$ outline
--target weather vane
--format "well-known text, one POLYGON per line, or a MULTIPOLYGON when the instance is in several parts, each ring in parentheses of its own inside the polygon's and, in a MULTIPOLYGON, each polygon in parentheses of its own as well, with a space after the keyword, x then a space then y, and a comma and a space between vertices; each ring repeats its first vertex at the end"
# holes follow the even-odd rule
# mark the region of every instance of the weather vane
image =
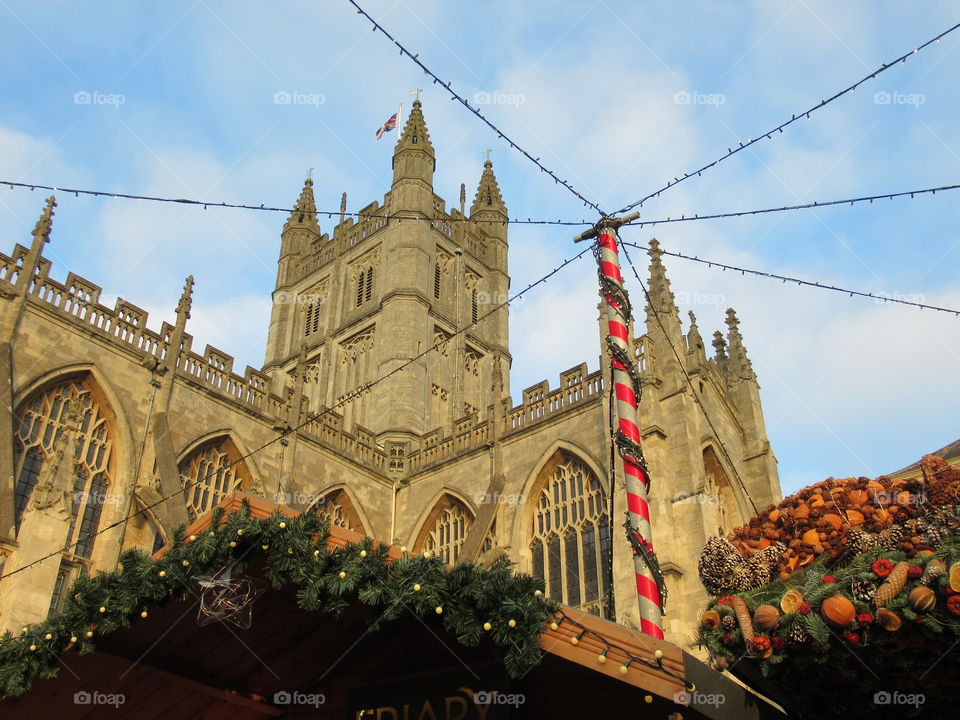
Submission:
POLYGON ((484 155, 485 161, 489 161, 492 150, 491 148, 488 148, 482 152, 483 157, 484 155))
POLYGON ((314 168, 310 167, 307 171, 307 177, 311 179, 312 179, 312 173, 314 168))
POLYGON ((416 88, 415 89, 411 91, 411 95, 413 96, 415 100, 419 100, 419 96, 422 92, 422 89, 416 88))

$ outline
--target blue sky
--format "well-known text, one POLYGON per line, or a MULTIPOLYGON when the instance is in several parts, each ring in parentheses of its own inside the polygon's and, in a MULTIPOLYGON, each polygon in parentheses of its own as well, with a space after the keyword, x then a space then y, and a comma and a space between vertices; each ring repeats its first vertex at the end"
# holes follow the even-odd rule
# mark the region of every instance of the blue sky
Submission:
MULTIPOLYGON (((284 206, 292 203, 312 166, 319 208, 337 210, 342 191, 355 211, 388 191, 393 139, 374 143, 374 129, 418 86, 438 157, 435 190, 455 205, 463 181, 471 198, 488 147, 512 217, 581 219, 591 213, 434 86, 343 0, 288 2, 18 2, 0 0, 0 179, 210 200, 284 206), (285 91, 306 102, 277 104, 274 96, 285 91)), ((861 2, 646 3, 605 1, 452 3, 408 0, 365 0, 364 6, 434 70, 470 99, 493 98, 483 112, 580 191, 609 209, 623 206, 799 112, 957 22, 956 6, 946 2, 884 4, 861 2)), ((762 387, 766 419, 786 493, 830 475, 875 475, 896 469, 957 438, 959 318, 717 271, 679 259, 667 259, 667 269, 683 311, 694 310, 705 338, 721 326, 725 307, 734 306, 762 387)), ((960 181, 960 103, 956 91, 960 30, 803 121, 643 205, 644 219, 765 207, 950 184, 960 181)), ((200 350, 207 342, 254 366, 261 365, 282 215, 61 196, 49 256, 58 280, 71 271, 103 286, 106 305, 118 295, 150 311, 152 328, 170 318, 186 274, 198 279, 191 331, 200 350)), ((960 260, 958 193, 932 197, 623 231, 623 239, 644 244, 654 234, 668 250, 949 307, 960 307, 957 270, 960 260)), ((513 395, 582 361, 598 366, 595 272, 585 259, 529 294, 511 313, 513 395)), ((570 228, 512 226, 510 233, 513 288, 522 288, 574 253, 570 228)), ((40 192, 1 190, 0 223, 5 252, 26 241, 44 199, 40 192)))

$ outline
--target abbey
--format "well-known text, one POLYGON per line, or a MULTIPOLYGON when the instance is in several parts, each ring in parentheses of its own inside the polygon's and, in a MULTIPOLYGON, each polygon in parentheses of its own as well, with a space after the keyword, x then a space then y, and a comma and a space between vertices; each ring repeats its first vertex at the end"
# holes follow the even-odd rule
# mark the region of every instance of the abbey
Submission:
MULTIPOLYGON (((312 180, 308 179, 281 233, 278 269, 264 365, 239 373, 228 354, 208 345, 201 350, 188 331, 194 278, 187 278, 173 324, 150 328, 146 311, 121 298, 112 309, 100 304, 101 287, 71 273, 58 282, 43 251, 52 234, 55 200, 50 198, 28 244, 0 257, 0 390, 5 410, 0 419, 0 629, 17 630, 57 609, 77 575, 115 569, 120 552, 130 547, 156 549, 235 489, 327 515, 331 522, 409 549, 440 554, 450 563, 509 554, 522 570, 544 577, 549 596, 633 627, 638 625, 631 550, 624 533, 625 495, 619 464, 610 462, 609 367, 590 370, 585 363, 563 372, 555 389, 546 380, 511 396, 507 307, 490 312, 506 298, 509 286, 507 209, 490 161, 485 162, 472 203, 450 208, 432 189, 436 157, 418 99, 394 148, 392 187, 385 197, 325 231, 318 225, 312 180)), ((651 241, 646 328, 636 328, 635 357, 642 384, 640 424, 650 472, 653 538, 669 591, 665 621, 666 638, 687 647, 706 596, 696 575, 698 553, 709 536, 728 531, 781 496, 775 458, 767 441, 757 382, 733 310, 728 311, 726 333, 715 332, 709 357, 692 312, 685 333, 655 239, 651 241)))

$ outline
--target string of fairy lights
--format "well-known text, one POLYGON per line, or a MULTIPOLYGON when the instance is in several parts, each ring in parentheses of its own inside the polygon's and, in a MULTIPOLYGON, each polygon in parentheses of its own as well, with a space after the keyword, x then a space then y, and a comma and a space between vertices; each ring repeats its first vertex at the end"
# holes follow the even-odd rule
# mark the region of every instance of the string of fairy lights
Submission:
MULTIPOLYGON (((776 133, 782 134, 785 128, 842 97, 855 91, 857 87, 897 64, 905 63, 907 59, 960 27, 959 23, 891 62, 882 64, 878 69, 851 85, 758 137, 739 142, 737 147, 727 149, 727 153, 703 167, 675 178, 660 189, 621 209, 616 214, 628 212, 676 185, 704 172, 763 139, 772 139, 776 133)), ((373 25, 373 32, 380 32, 398 48, 401 57, 406 56, 437 84, 444 88, 453 100, 457 101, 483 122, 514 150, 520 153, 557 183, 574 195, 586 206, 598 212, 602 216, 606 215, 599 205, 586 198, 567 181, 561 178, 495 125, 466 99, 451 88, 452 81, 445 82, 428 68, 419 58, 419 54, 412 53, 381 25, 354 0, 347 1, 373 25)), ((934 188, 824 202, 724 213, 638 222, 633 224, 640 227, 668 223, 747 216, 845 204, 853 205, 864 202, 925 194, 957 189, 960 185, 947 185, 934 188)), ((580 631, 569 640, 575 646, 586 636, 596 637, 604 646, 597 659, 603 665, 612 652, 625 658, 618 671, 625 675, 633 663, 642 663, 681 681, 687 689, 692 691, 694 687, 690 681, 674 673, 664 666, 662 652, 656 652, 654 661, 635 655, 570 617, 561 610, 560 617, 551 624, 551 630, 557 630, 562 623, 570 623, 580 631)), ((187 199, 116 193, 30 184, 11 181, 0 181, 11 188, 45 189, 75 194, 190 205, 280 212, 292 212, 293 209, 222 202, 213 203, 187 199)), ((233 461, 228 463, 227 468, 241 462, 363 394, 436 349, 438 345, 433 345, 382 376, 357 388, 320 413, 309 414, 306 420, 295 427, 285 427, 276 437, 233 461)), ((834 286, 730 265, 663 250, 665 254, 717 267, 794 283, 889 302, 893 302, 960 315, 960 311, 918 303, 868 292, 847 290, 834 286)), ((454 336, 465 332, 493 314, 501 310, 593 249, 591 244, 576 255, 564 261, 556 268, 484 314, 475 321, 457 331, 454 336)), ((201 481, 185 482, 180 489, 95 532, 92 537, 96 537, 179 495, 201 481)), ((541 225, 590 225, 589 221, 535 220, 507 219, 503 223, 541 225)), ((0 576, 0 580, 13 576, 48 559, 62 555, 63 550, 59 550, 0 576)), ((316 215, 330 218, 347 216, 365 218, 368 214, 318 211, 316 215)), ((624 249, 624 255, 649 302, 649 295, 635 267, 624 249)), ((467 218, 443 218, 447 222, 467 221, 467 218)), ((412 219, 385 215, 386 219, 408 220, 412 219)), ((713 427, 706 409, 700 404, 709 424, 713 427)), ((659 323, 660 319, 654 303, 650 303, 659 323)), ((752 502, 742 480, 737 473, 737 478, 752 502)), ((623 243, 642 250, 642 245, 623 243)), ((431 218, 415 218, 419 220, 436 220, 431 218)))
MULTIPOLYGON (((838 199, 756 209, 708 214, 695 214, 651 220, 637 220, 623 225, 641 228, 673 223, 745 217, 835 206, 850 206, 882 200, 908 198, 960 189, 960 184, 949 184, 940 186, 838 199)), ((7 180, 0 180, 0 185, 5 185, 10 189, 45 190, 72 194, 76 197, 85 196, 198 206, 207 208, 220 208, 287 213, 302 212, 299 208, 274 207, 263 204, 258 205, 220 201, 213 201, 84 189, 7 180)), ((428 222, 469 223, 481 226, 526 225, 593 226, 592 222, 585 219, 577 220, 562 220, 508 218, 503 220, 445 216, 441 218, 399 215, 391 213, 334 211, 314 210, 313 215, 330 219, 341 217, 395 220, 399 222, 428 222)))
MULTIPOLYGON (((738 272, 742 275, 747 274, 796 284, 802 286, 843 293, 851 297, 862 297, 871 299, 878 302, 904 305, 926 310, 938 311, 960 316, 960 309, 947 308, 910 300, 906 298, 865 291, 854 290, 816 281, 811 281, 764 271, 742 267, 672 251, 668 251, 660 248, 662 254, 704 264, 709 267, 738 272)), ((648 246, 622 241, 621 244, 647 251, 648 246)))
MULTIPOLYGON (((624 224, 624 227, 644 227, 672 223, 742 217, 836 206, 850 206, 882 200, 910 198, 960 189, 960 183, 941 186, 848 198, 742 211, 711 214, 700 214, 647 221, 639 220, 624 224)), ((685 254, 663 250, 663 254, 705 264, 709 267, 766 277, 807 287, 833 291, 852 297, 863 297, 886 303, 903 305, 959 315, 960 311, 928 304, 874 291, 861 291, 840 287, 824 281, 810 281, 761 270, 745 268, 715 260, 707 260, 685 254)), ((5 185, 12 189, 46 190, 94 197, 183 204, 195 206, 290 213, 297 209, 237 203, 217 202, 103 191, 0 180, 0 185, 5 185)), ((501 220, 472 220, 468 218, 443 217, 443 222, 464 222, 501 225, 508 224, 574 226, 590 225, 589 221, 513 219, 501 220)), ((436 218, 401 216, 394 214, 343 212, 344 216, 402 222, 436 222, 436 218)), ((340 217, 340 212, 315 211, 317 216, 340 217)), ((633 245, 641 250, 645 246, 633 245)))
MULTIPOLYGON (((378 378, 359 386, 332 405, 317 413, 309 413, 304 421, 295 426, 282 429, 277 436, 223 466, 224 470, 233 467, 293 433, 322 418, 326 415, 370 390, 442 346, 442 344, 434 344, 378 378)), ((590 245, 575 255, 565 260, 548 273, 481 315, 475 320, 452 334, 448 340, 466 332, 481 323, 487 318, 503 309, 534 288, 546 282, 566 267, 580 259, 592 249, 590 245)), ((91 535, 84 537, 85 540, 98 537, 104 533, 115 528, 171 499, 180 495, 201 482, 201 480, 185 482, 183 487, 100 529, 91 535)), ((78 540, 57 551, 48 554, 0 576, 0 580, 13 576, 73 548, 82 540, 78 540)))
POLYGON ((619 209, 614 215, 620 215, 643 205, 646 201, 659 196, 665 191, 693 177, 701 177, 702 173, 714 167, 727 159, 764 139, 773 139, 776 134, 783 134, 783 130, 803 118, 809 119, 810 115, 846 95, 855 92, 857 87, 875 78, 880 74, 895 66, 905 64, 907 59, 932 45, 939 43, 942 38, 960 28, 960 22, 909 51, 888 62, 881 63, 880 67, 845 88, 798 114, 793 114, 790 119, 765 132, 746 141, 739 141, 736 147, 728 147, 727 152, 715 160, 695 170, 676 177, 657 190, 619 209))
POLYGON ((603 646, 596 659, 599 664, 604 665, 611 659, 618 660, 622 656, 618 670, 620 674, 626 675, 633 664, 637 663, 658 670, 682 683, 688 692, 693 692, 697 687, 688 679, 675 673, 665 666, 663 652, 659 649, 654 652, 654 660, 633 654, 630 650, 610 640, 602 634, 591 629, 563 611, 562 606, 558 611, 558 616, 548 625, 552 631, 558 631, 562 625, 569 624, 579 631, 569 638, 569 643, 574 646, 579 646, 585 637, 592 637, 599 641, 603 646))
POLYGON ((578 191, 567 181, 561 178, 542 163, 540 157, 535 157, 496 126, 482 113, 465 98, 452 89, 452 81, 444 81, 424 64, 419 58, 419 53, 412 53, 380 24, 354 0, 347 0, 356 10, 372 24, 373 32, 380 32, 396 46, 401 57, 406 56, 419 67, 426 75, 432 79, 434 85, 439 85, 444 88, 451 98, 461 104, 497 134, 498 138, 509 144, 510 148, 518 152, 539 168, 541 172, 546 174, 554 180, 555 184, 560 184, 581 201, 586 206, 595 210, 602 216, 607 215, 597 204, 589 200, 578 191))

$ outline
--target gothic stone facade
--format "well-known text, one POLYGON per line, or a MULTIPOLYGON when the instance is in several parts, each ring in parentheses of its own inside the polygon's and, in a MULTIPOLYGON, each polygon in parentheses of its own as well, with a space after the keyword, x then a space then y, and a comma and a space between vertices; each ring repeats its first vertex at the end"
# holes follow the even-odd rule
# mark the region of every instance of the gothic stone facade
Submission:
MULTIPOLYGON (((450 562, 508 553, 522 569, 545 577, 549 595, 635 627, 638 620, 630 548, 624 536, 625 492, 619 469, 611 476, 608 366, 591 372, 584 363, 563 373, 555 390, 546 381, 525 389, 515 405, 509 391, 508 308, 491 313, 509 292, 506 210, 490 161, 486 161, 471 208, 449 208, 432 190, 435 156, 419 102, 415 102, 393 156, 394 183, 384 199, 323 234, 316 218, 312 180, 308 180, 281 234, 278 272, 264 366, 237 374, 230 356, 208 345, 199 353, 187 331, 193 279, 188 278, 173 324, 150 330, 146 312, 122 299, 112 309, 99 304, 101 288, 72 274, 57 282, 42 251, 50 240, 55 201, 49 200, 27 247, 17 244, 10 257, 0 255, 0 388, 6 408, 0 428, 0 563, 0 629, 18 629, 56 609, 76 575, 113 569, 123 548, 154 548, 236 488, 302 509, 313 506, 333 522, 416 551, 438 552, 450 562)), ((668 638, 687 646, 704 596, 695 571, 698 553, 708 536, 731 529, 753 513, 745 488, 759 508, 781 499, 775 460, 766 437, 757 384, 732 310, 726 336, 716 333, 709 359, 694 318, 684 334, 656 242, 651 240, 649 292, 645 330, 633 344, 643 388, 640 415, 645 452, 652 476, 653 539, 670 589, 665 626, 668 638), (712 428, 696 404, 694 394, 710 413, 712 428)))

